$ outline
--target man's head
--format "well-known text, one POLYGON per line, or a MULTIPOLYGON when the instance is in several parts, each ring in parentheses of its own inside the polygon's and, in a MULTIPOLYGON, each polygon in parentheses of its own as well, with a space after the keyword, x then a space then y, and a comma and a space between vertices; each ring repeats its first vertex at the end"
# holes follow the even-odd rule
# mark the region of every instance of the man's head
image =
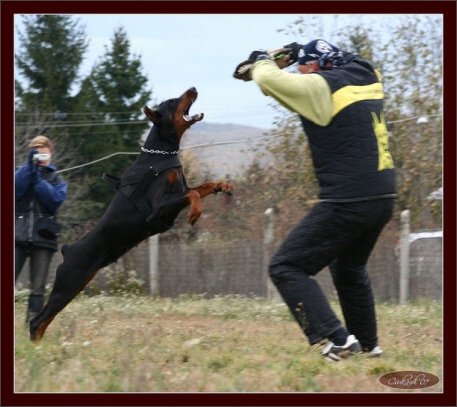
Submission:
POLYGON ((317 61, 325 54, 332 52, 340 52, 339 48, 331 44, 324 40, 320 39, 316 39, 304 45, 298 54, 298 65, 305 65, 310 62, 317 61))
POLYGON ((303 74, 309 73, 317 71, 321 69, 325 69, 325 66, 331 66, 331 64, 326 64, 322 58, 330 54, 335 54, 340 53, 339 48, 331 44, 324 40, 320 39, 315 39, 307 44, 303 45, 298 54, 298 67, 299 71, 303 74))

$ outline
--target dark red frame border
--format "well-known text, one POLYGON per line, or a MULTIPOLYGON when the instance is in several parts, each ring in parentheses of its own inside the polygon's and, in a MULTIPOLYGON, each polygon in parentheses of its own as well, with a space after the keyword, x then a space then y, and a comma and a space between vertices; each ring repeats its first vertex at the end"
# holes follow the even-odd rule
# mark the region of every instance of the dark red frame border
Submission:
POLYGON ((1 175, 2 196, 1 203, 2 222, 1 233, 2 298, 1 321, 2 326, 1 345, 2 355, 1 406, 84 406, 117 406, 122 405, 137 406, 156 405, 179 406, 235 405, 294 406, 306 405, 357 406, 405 405, 418 406, 455 406, 456 358, 455 348, 456 340, 456 260, 455 256, 456 196, 456 148, 455 97, 456 93, 455 72, 456 50, 456 3, 452 1, 400 1, 396 2, 380 1, 361 2, 337 1, 314 2, 302 1, 216 1, 210 2, 188 1, 177 2, 169 1, 1 1, 1 8, 1 128, 2 132, 1 147, 2 170, 1 175), (310 13, 322 13, 322 9, 335 14, 385 13, 414 14, 444 14, 444 179, 444 236, 443 240, 444 282, 444 342, 446 349, 444 364, 444 394, 422 393, 368 393, 360 394, 278 393, 262 394, 240 393, 221 394, 213 393, 121 394, 100 393, 56 394, 14 394, 14 305, 13 248, 14 174, 14 107, 13 103, 14 87, 14 49, 13 44, 14 14, 79 13, 189 13, 249 14, 292 13, 303 15, 310 13))

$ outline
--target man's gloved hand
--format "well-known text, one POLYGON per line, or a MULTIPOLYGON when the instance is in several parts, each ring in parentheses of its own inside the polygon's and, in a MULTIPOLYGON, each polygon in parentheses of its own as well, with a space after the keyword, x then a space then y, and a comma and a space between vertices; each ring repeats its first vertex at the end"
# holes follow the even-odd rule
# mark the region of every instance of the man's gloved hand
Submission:
POLYGON ((286 45, 284 45, 284 48, 291 48, 292 50, 288 55, 290 56, 290 60, 292 60, 295 62, 299 61, 298 60, 298 54, 303 45, 296 42, 293 42, 293 43, 286 45))
POLYGON ((269 59, 272 60, 272 58, 268 52, 264 50, 258 50, 251 52, 251 53, 248 59, 250 61, 252 61, 252 63, 265 59, 269 59))
POLYGON ((274 61, 280 69, 282 69, 290 65, 296 61, 290 62, 290 49, 278 48, 265 51, 266 50, 257 50, 250 53, 249 59, 242 62, 237 65, 233 74, 233 78, 240 79, 246 81, 251 81, 250 70, 253 64, 258 61, 265 59, 274 61))

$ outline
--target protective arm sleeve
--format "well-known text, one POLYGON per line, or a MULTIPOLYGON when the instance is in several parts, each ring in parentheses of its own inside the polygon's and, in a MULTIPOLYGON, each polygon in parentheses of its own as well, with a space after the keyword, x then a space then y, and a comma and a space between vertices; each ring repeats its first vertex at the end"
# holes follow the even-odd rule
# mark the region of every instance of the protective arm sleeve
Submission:
POLYGON ((250 72, 252 78, 257 84, 265 95, 273 97, 277 101, 286 108, 302 116, 316 124, 322 126, 328 125, 332 119, 333 105, 332 97, 330 87, 324 78, 320 75, 312 74, 300 75, 281 70, 274 61, 263 60, 255 63, 250 72))

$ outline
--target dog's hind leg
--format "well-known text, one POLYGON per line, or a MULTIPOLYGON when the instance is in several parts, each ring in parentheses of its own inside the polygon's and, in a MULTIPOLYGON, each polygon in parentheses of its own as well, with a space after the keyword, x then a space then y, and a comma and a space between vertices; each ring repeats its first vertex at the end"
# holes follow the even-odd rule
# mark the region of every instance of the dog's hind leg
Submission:
POLYGON ((64 309, 84 288, 92 279, 99 270, 117 259, 130 249, 130 246, 114 247, 108 247, 103 251, 96 247, 94 240, 98 237, 94 234, 90 238, 81 240, 72 245, 63 247, 62 252, 64 259, 57 269, 54 285, 44 308, 37 316, 30 321, 30 340, 36 342, 41 339, 47 327, 58 313, 64 309))
POLYGON ((30 339, 35 342, 41 339, 47 327, 58 313, 70 302, 75 298, 100 269, 115 261, 130 249, 148 236, 147 224, 134 206, 121 194, 116 194, 110 206, 96 226, 81 239, 71 245, 66 245, 62 247, 63 262, 57 267, 55 282, 44 309, 34 318, 30 322, 30 339))
POLYGON ((71 246, 63 248, 62 252, 65 253, 63 262, 57 268, 54 285, 44 308, 37 316, 30 321, 30 339, 34 342, 40 341, 47 327, 61 310, 72 301, 93 277, 100 267, 97 260, 86 258, 79 251, 79 259, 75 258, 78 251, 72 250, 71 246))

